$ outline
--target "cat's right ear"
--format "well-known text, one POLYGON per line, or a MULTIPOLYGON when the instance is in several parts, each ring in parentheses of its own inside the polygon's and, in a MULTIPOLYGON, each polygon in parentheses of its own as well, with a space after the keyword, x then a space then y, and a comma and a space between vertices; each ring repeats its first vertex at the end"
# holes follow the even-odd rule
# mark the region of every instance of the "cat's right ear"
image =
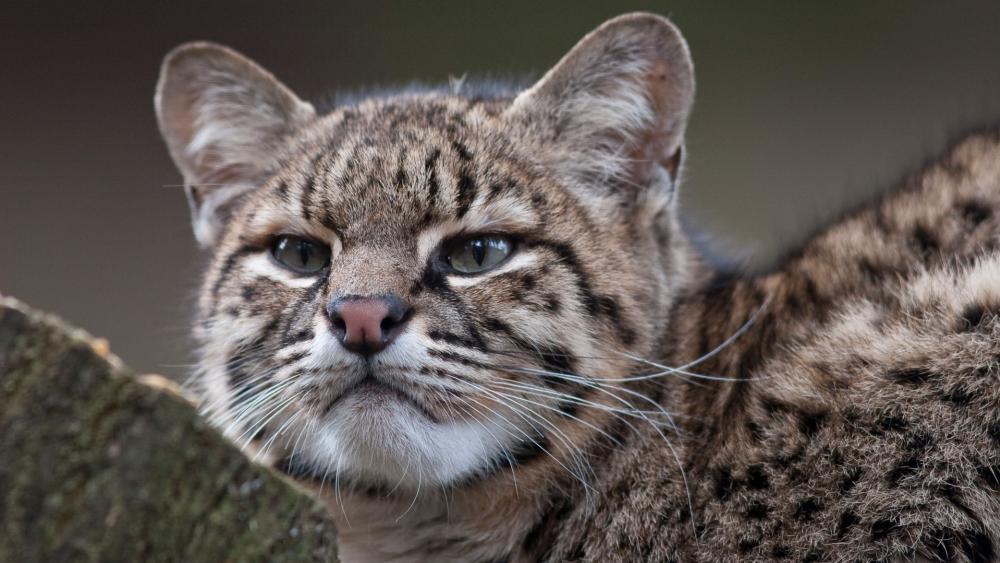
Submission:
POLYGON ((170 52, 163 62, 155 97, 155 106, 160 129, 175 163, 183 175, 196 239, 204 246, 213 244, 229 211, 238 199, 264 181, 283 143, 291 133, 315 118, 315 110, 260 66, 231 49, 205 42, 183 44, 170 52))
POLYGON ((677 28, 663 17, 646 13, 633 13, 611 19, 586 36, 553 68, 534 85, 516 98, 506 113, 514 120, 526 124, 528 133, 541 141, 538 155, 571 186, 584 190, 589 195, 626 195, 639 199, 654 194, 660 199, 671 200, 681 167, 683 136, 694 99, 694 73, 688 46, 677 28))

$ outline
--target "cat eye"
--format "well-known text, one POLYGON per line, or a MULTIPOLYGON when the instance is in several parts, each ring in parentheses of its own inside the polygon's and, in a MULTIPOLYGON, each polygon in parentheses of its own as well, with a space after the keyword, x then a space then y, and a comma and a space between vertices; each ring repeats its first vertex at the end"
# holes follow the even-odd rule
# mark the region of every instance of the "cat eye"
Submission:
POLYGON ((493 268, 502 263, 511 253, 513 249, 513 242, 510 238, 499 235, 482 235, 456 241, 445 247, 444 260, 454 271, 464 274, 477 274, 493 268))
POLYGON ((316 274, 330 263, 331 251, 329 246, 300 237, 292 235, 280 235, 274 238, 271 248, 271 254, 276 261, 283 266, 299 274, 316 274))

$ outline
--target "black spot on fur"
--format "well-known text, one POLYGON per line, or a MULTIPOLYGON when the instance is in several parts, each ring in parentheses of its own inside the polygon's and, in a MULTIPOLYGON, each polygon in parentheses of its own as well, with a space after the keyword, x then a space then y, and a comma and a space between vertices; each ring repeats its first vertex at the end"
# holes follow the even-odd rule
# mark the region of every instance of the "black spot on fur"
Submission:
POLYGON ((987 433, 992 440, 998 444, 1000 444, 1000 421, 996 421, 991 424, 987 429, 987 433))
POLYGON ((570 515, 574 506, 572 499, 566 498, 560 498, 553 503, 526 535, 523 544, 523 550, 529 560, 540 561, 548 561, 552 547, 559 535, 563 525, 570 515))
POLYGON ((243 287, 241 291, 241 295, 244 301, 250 301, 254 299, 257 295, 257 287, 250 285, 248 285, 243 287))
POLYGON ((772 557, 776 559, 783 559, 788 557, 791 553, 790 549, 786 546, 780 545, 776 545, 772 550, 772 557))
POLYGON ((622 343, 627 346, 634 343, 636 336, 633 330, 627 324, 623 322, 619 304, 614 298, 606 296, 599 296, 596 299, 598 313, 609 319, 616 329, 616 335, 622 343))
POLYGON ((774 396, 762 396, 760 399, 760 403, 764 410, 772 417, 783 414, 791 409, 792 407, 774 396))
POLYGON ((879 420, 879 426, 882 430, 889 431, 900 431, 905 430, 908 426, 906 419, 898 415, 886 415, 879 420))
POLYGON ((886 377, 892 381, 898 383, 915 385, 922 384, 929 380, 934 375, 930 371, 924 368, 911 368, 913 369, 894 370, 887 373, 886 377))
POLYGON ((742 554, 746 554, 755 549, 759 546, 761 542, 760 538, 752 538, 750 539, 744 539, 739 541, 737 545, 738 551, 742 554))
POLYGON ((924 467, 924 461, 916 456, 912 456, 896 463, 886 476, 886 480, 891 485, 897 484, 900 480, 915 474, 924 467))
POLYGON ((764 490, 768 488, 770 484, 764 469, 761 465, 752 465, 747 470, 746 484, 749 489, 754 490, 764 490))
POLYGON ((577 412, 579 411, 580 403, 577 401, 569 399, 564 399, 557 404, 557 408, 561 416, 568 418, 572 418, 576 416, 577 412))
POLYGON ((989 487, 1000 492, 1000 465, 984 465, 977 467, 977 470, 980 480, 989 487))
POLYGON ((964 203, 960 206, 959 210, 964 219, 974 227, 990 219, 993 214, 992 210, 985 202, 973 200, 964 203))
POLYGON ((879 540, 887 537, 892 530, 898 526, 897 522, 887 519, 878 519, 871 526, 871 535, 873 540, 879 540))
POLYGON ((276 187, 274 191, 283 202, 288 203, 289 201, 289 188, 285 182, 280 182, 276 187))
POLYGON ((933 232, 922 225, 918 225, 913 231, 912 238, 915 245, 920 254, 926 258, 939 250, 939 244, 933 232))
POLYGON ((816 512, 818 512, 821 508, 821 504, 816 499, 808 498, 799 502, 792 517, 799 521, 808 521, 812 519, 816 512))
POLYGON ((470 161, 473 157, 472 153, 469 150, 462 142, 456 140, 451 143, 452 148, 454 149, 460 160, 465 161, 470 161))
POLYGON ((826 418, 826 413, 820 412, 801 412, 799 420, 799 428, 802 433, 810 437, 816 434, 826 418))
POLYGON ((945 391, 941 396, 942 400, 957 407, 967 406, 973 399, 974 395, 957 386, 955 386, 945 391))
POLYGON ((535 355, 539 358, 543 368, 547 373, 542 376, 545 383, 557 390, 564 391, 570 388, 579 388, 582 384, 576 380, 573 374, 576 359, 564 349, 556 348, 538 350, 532 346, 535 355), (560 377, 564 374, 568 377, 560 377))
POLYGON ((933 441, 933 437, 925 432, 917 432, 911 436, 906 445, 906 448, 912 450, 922 450, 929 446, 933 441))
POLYGON ((721 468, 716 471, 714 482, 715 484, 715 494, 717 499, 721 501, 727 500, 734 488, 735 482, 730 469, 726 468, 721 468))
POLYGON ((860 517, 852 511, 848 510, 841 514, 839 519, 836 531, 836 539, 842 539, 850 529, 861 522, 860 517))
POLYGON ((535 193, 530 196, 530 201, 533 208, 537 211, 544 211, 547 206, 547 200, 544 195, 539 193, 535 193))
POLYGON ((843 493, 850 491, 859 481, 863 475, 864 471, 861 467, 853 467, 848 470, 846 475, 842 478, 839 484, 839 490, 843 493))
POLYGON ((995 561, 996 551, 993 542, 989 536, 983 532, 979 531, 969 531, 965 533, 962 543, 962 548, 963 552, 968 559, 970 563, 989 563, 995 561))
POLYGON ((285 346, 312 339, 314 335, 313 329, 307 327, 297 331, 288 334, 283 338, 282 343, 285 346))
POLYGON ((982 305, 978 304, 972 304, 965 309, 961 315, 961 330, 966 331, 971 331, 979 329, 988 315, 992 317, 992 313, 982 305))
POLYGON ((859 268, 863 276, 870 282, 879 282, 886 273, 886 269, 876 267, 868 257, 861 257, 858 262, 859 268))
POLYGON ((886 478, 888 482, 892 485, 898 484, 901 479, 914 475, 923 468, 924 464, 923 460, 916 456, 912 456, 899 462, 891 469, 886 478))
POLYGON ((770 507, 764 503, 757 501, 750 503, 746 511, 746 516, 751 519, 766 519, 770 511, 770 507))
POLYGON ((487 330, 487 331, 504 333, 508 335, 512 333, 511 327, 505 322, 494 317, 489 317, 482 320, 483 328, 487 330))

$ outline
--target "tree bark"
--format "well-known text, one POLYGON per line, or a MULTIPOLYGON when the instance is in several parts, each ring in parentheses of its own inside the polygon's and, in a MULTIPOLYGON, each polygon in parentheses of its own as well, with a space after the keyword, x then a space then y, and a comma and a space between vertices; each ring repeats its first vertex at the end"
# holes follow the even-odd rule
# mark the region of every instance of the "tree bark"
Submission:
POLYGON ((254 464, 198 417, 193 407, 166 384, 154 385, 134 378, 108 350, 106 344, 9 298, 0 298, 0 561, 21 562, 48 561, 153 562, 336 561, 335 529, 321 505, 269 470, 254 464))

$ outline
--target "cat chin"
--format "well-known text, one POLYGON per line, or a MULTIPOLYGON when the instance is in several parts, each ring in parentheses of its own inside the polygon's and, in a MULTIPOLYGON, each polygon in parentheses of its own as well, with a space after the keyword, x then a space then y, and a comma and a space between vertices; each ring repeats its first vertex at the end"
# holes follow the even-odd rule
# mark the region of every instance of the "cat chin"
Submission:
POLYGON ((389 487, 415 490, 424 487, 449 485, 478 473, 502 453, 501 442, 506 433, 498 422, 432 422, 417 407, 397 398, 359 408, 355 401, 347 401, 331 410, 304 438, 306 442, 299 450, 311 466, 330 474, 339 474, 361 482, 381 482, 389 487))

